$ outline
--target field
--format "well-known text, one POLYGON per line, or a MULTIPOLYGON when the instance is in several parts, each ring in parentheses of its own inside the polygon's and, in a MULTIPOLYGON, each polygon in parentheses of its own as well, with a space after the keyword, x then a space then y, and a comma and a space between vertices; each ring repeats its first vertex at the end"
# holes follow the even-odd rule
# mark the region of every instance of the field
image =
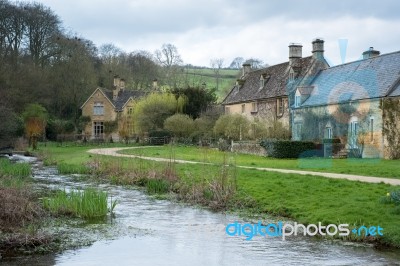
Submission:
MULTIPOLYGON (((242 154, 236 154, 232 153, 231 159, 238 165, 243 166, 248 166, 274 168, 304 170, 335 173, 352 174, 370 176, 396 178, 400 179, 400 164, 399 160, 367 159, 332 159, 316 158, 294 159, 278 159, 242 154)), ((158 147, 151 147, 140 149, 121 150, 119 153, 141 155, 151 157, 169 158, 172 151, 175 159, 178 159, 210 163, 220 161, 224 153, 214 149, 205 148, 201 149, 194 147, 175 146, 171 148, 167 146, 162 146, 158 147)))
MULTIPOLYGON (((172 157, 178 158, 204 160, 212 160, 215 165, 199 165, 177 164, 170 162, 157 162, 131 158, 120 158, 88 154, 84 151, 95 147, 58 147, 54 145, 40 148, 57 164, 62 163, 73 166, 80 165, 84 167, 92 162, 106 165, 108 169, 113 169, 105 174, 110 181, 120 184, 129 183, 129 177, 136 173, 142 171, 155 176, 147 180, 158 180, 163 182, 150 184, 154 193, 166 191, 165 181, 170 182, 170 189, 178 193, 184 189, 198 193, 198 186, 213 184, 214 180, 219 180, 225 176, 234 181, 237 188, 233 198, 229 199, 228 209, 240 209, 253 214, 269 214, 286 220, 291 219, 304 224, 315 223, 332 224, 347 223, 351 227, 379 225, 384 229, 384 235, 379 241, 384 244, 400 247, 400 208, 393 203, 383 204, 389 192, 399 191, 400 187, 383 184, 373 184, 312 176, 292 174, 285 174, 237 168, 234 165, 251 165, 264 163, 265 166, 289 166, 296 168, 296 160, 279 160, 269 161, 265 158, 227 153, 222 156, 214 151, 183 147, 175 148, 174 152, 168 151, 166 147, 140 149, 143 154, 159 156, 168 154, 172 157), (164 179, 166 172, 173 173, 176 180, 164 179), (231 165, 225 166, 228 161, 231 165)), ((382 167, 390 171, 395 171, 395 162, 389 161, 382 161, 384 166, 377 164, 369 170, 375 175, 383 173, 378 169, 382 167)), ((205 198, 212 196, 213 190, 208 186, 206 190, 201 190, 201 194, 205 198)), ((343 170, 350 171, 353 167, 360 171, 366 171, 359 166, 352 167, 343 165, 343 170)))
MULTIPOLYGON (((216 75, 212 69, 206 68, 186 68, 182 75, 182 79, 184 79, 186 84, 190 86, 201 86, 204 82, 208 88, 217 88, 217 82, 216 75)), ((223 100, 226 95, 234 85, 237 78, 240 70, 228 69, 220 69, 220 75, 218 87, 217 94, 219 101, 223 100)))

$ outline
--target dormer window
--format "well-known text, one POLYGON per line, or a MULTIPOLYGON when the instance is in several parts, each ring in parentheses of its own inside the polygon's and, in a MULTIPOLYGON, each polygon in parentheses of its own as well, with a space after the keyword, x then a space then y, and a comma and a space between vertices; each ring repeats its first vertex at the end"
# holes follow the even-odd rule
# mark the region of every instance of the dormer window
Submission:
POLYGON ((301 95, 299 91, 300 90, 297 90, 295 96, 295 107, 300 107, 301 103, 301 95))
POLYGON ((295 78, 294 72, 291 70, 290 69, 289 76, 289 81, 294 81, 294 76, 295 78))
POLYGON ((295 99, 295 107, 300 107, 301 101, 301 96, 297 96, 296 94, 295 99))
POLYGON ((266 74, 262 74, 260 77, 260 89, 262 89, 268 81, 270 77, 270 76, 266 74))

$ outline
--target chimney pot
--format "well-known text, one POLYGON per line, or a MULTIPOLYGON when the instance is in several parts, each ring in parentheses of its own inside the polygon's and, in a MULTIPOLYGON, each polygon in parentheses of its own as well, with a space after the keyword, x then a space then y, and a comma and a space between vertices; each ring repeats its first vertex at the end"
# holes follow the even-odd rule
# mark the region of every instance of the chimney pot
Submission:
POLYGON ((371 47, 366 51, 365 51, 362 53, 363 59, 368 59, 376 57, 380 55, 380 51, 376 50, 375 51, 373 47, 371 47))
POLYGON ((300 44, 291 43, 289 46, 289 65, 292 67, 297 67, 298 64, 300 59, 302 58, 302 45, 300 44))
POLYGON ((312 49, 313 58, 320 59, 322 59, 324 56, 324 40, 320 38, 316 38, 316 39, 312 41, 312 43, 313 51, 312 49))
POLYGON ((248 74, 251 70, 251 64, 247 63, 245 63, 241 66, 243 67, 243 71, 242 75, 244 76, 248 74))

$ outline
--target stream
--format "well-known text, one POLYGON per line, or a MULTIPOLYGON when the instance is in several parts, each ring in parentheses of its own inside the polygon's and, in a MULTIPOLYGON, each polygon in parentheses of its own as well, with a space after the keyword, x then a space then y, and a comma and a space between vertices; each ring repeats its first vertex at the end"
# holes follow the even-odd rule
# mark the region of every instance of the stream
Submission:
MULTIPOLYGON (((225 232, 226 225, 238 221, 244 223, 243 219, 233 214, 217 213, 204 209, 166 200, 157 200, 138 189, 108 184, 91 183, 73 175, 69 176, 59 175, 55 167, 44 167, 34 158, 20 156, 16 159, 28 161, 33 164, 33 172, 35 183, 35 189, 80 189, 85 187, 94 186, 109 193, 118 203, 115 209, 115 217, 106 224, 98 226, 89 225, 104 233, 91 245, 55 254, 24 256, 0 261, 0 265, 161 265, 319 265, 400 265, 400 251, 379 251, 367 245, 309 237, 298 236, 289 238, 285 241, 278 237, 265 237, 257 236, 249 241, 243 236, 228 236, 225 232)), ((272 218, 270 222, 276 222, 272 218)))

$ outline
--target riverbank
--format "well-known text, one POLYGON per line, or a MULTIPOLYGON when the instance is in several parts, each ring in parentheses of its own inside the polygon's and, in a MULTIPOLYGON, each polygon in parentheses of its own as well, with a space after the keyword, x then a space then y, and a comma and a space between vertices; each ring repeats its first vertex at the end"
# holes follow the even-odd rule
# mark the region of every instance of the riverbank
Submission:
MULTIPOLYGON (((35 158, 23 157, 18 156, 16 157, 6 157, 0 158, 0 260, 2 260, 21 255, 53 253, 88 245, 104 237, 103 233, 96 232, 100 227, 104 233, 112 235, 108 230, 112 230, 105 221, 106 217, 97 224, 96 223, 88 224, 86 219, 73 216, 67 209, 68 213, 62 213, 50 210, 45 205, 45 199, 50 200, 53 198, 52 194, 57 188, 50 189, 37 187, 36 179, 40 176, 47 176, 59 173, 52 173, 51 169, 43 168, 40 162, 37 162, 35 158), (18 160, 28 160, 24 162, 13 162, 18 160)), ((61 187, 58 189, 65 189, 65 187, 61 187)))
MULTIPOLYGON (((118 184, 133 184, 145 186, 147 191, 165 197, 172 191, 177 198, 196 204, 201 204, 216 210, 236 210, 240 209, 252 214, 270 214, 280 217, 289 218, 304 224, 318 223, 329 224, 346 223, 353 227, 378 225, 384 228, 384 235, 380 237, 351 237, 351 241, 366 241, 382 246, 400 247, 400 222, 399 215, 394 204, 385 204, 381 202, 388 193, 399 189, 399 187, 382 184, 370 184, 345 180, 336 180, 313 176, 264 172, 248 169, 242 169, 235 167, 235 155, 227 153, 217 165, 198 165, 174 164, 174 158, 179 156, 171 146, 170 161, 166 162, 147 161, 135 158, 117 158, 87 154, 87 150, 94 147, 77 147, 73 146, 61 147, 54 145, 49 145, 45 148, 41 147, 41 155, 46 163, 58 165, 59 170, 65 173, 72 173, 77 172, 90 174, 96 178, 118 184)), ((206 156, 209 150, 199 150, 199 154, 206 156)))

